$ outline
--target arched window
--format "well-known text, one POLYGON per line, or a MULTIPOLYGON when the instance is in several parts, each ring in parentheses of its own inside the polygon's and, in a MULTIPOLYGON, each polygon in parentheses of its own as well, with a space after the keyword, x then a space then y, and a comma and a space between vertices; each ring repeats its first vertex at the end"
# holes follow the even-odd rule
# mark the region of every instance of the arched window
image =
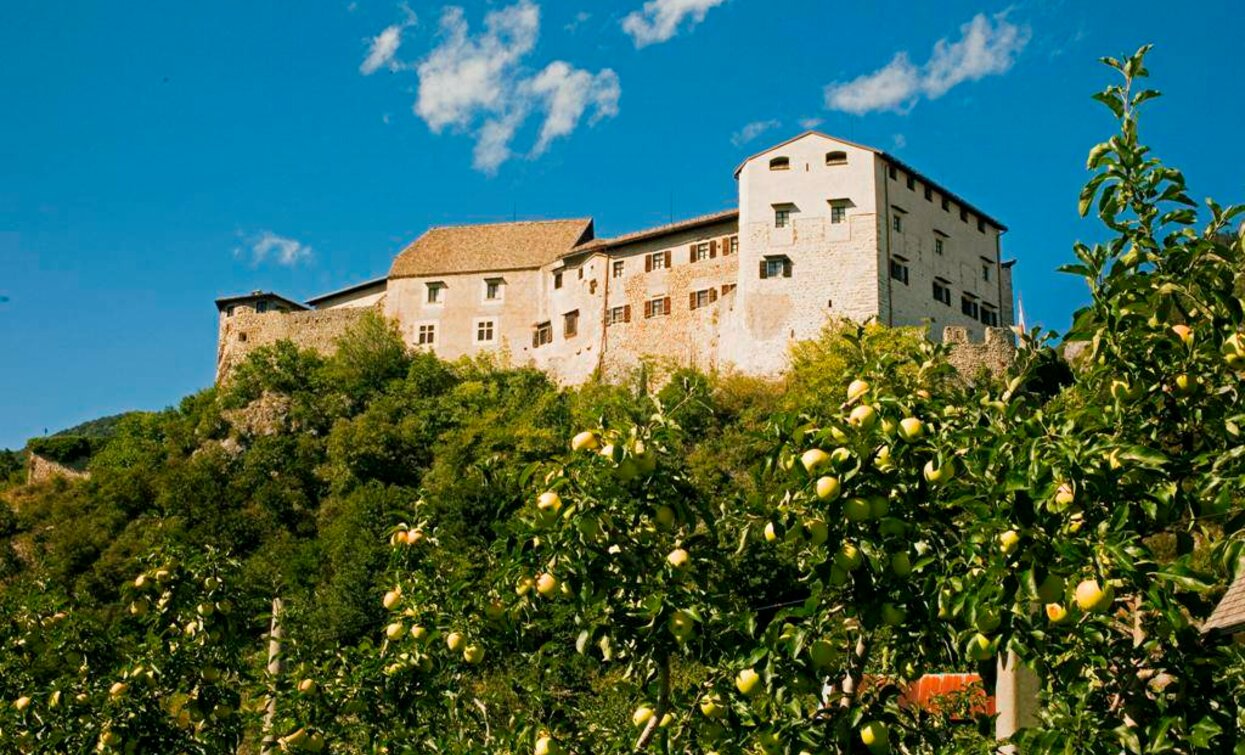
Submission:
POLYGON ((847 156, 845 151, 832 151, 827 153, 825 159, 826 165, 843 165, 847 163, 847 156))
POLYGON ((771 159, 769 165, 771 171, 786 170, 790 169, 790 162, 788 157, 776 157, 771 159))

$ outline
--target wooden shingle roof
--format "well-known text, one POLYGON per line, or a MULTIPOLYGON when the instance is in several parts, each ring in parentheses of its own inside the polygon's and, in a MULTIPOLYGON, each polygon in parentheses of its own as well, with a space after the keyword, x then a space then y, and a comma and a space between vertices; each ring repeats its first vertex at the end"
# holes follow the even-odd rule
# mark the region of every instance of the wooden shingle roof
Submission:
POLYGON ((435 275, 538 268, 558 259, 575 247, 593 239, 593 224, 591 219, 532 221, 434 228, 427 231, 398 255, 390 269, 389 278, 422 277, 435 275))
POLYGON ((1218 605, 1202 628, 1202 633, 1217 632, 1227 634, 1232 634, 1245 631, 1245 569, 1238 569, 1238 575, 1218 605))

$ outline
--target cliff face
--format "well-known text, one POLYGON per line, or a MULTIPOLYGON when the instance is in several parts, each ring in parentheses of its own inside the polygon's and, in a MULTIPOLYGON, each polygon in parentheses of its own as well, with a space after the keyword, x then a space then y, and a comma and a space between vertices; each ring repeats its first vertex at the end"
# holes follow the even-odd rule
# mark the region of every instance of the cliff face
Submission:
POLYGON ((49 481, 57 476, 72 480, 89 478, 89 474, 86 470, 87 458, 71 463, 63 463, 43 457, 31 452, 28 462, 27 471, 27 480, 29 484, 34 484, 49 481))

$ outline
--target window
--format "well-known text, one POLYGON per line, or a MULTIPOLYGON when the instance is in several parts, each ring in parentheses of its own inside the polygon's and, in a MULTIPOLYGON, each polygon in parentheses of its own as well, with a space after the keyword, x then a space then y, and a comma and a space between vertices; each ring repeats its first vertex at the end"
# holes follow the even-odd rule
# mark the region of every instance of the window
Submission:
POLYGON ((739 240, 737 236, 732 236, 729 240, 728 250, 730 250, 725 254, 737 254, 739 250, 739 240))
POLYGON ((417 345, 434 345, 435 341, 435 324, 418 325, 417 336, 417 345))
POLYGON ((552 343, 553 338, 552 323, 547 321, 536 325, 533 335, 533 347, 535 348, 552 343))
POLYGON ((897 180, 897 168, 893 165, 888 165, 888 175, 891 180, 897 180))
POLYGON ((989 327, 997 327, 999 323, 998 314, 997 310, 993 306, 986 304, 982 304, 980 310, 980 321, 985 325, 989 327))
POLYGON ((846 211, 850 205, 850 200, 842 199, 830 201, 831 210, 830 219, 831 224, 838 224, 845 221, 846 211))
POLYGON ((826 154, 825 162, 827 166, 842 165, 847 164, 847 156, 845 151, 831 151, 826 154))
POLYGON ((476 341, 480 343, 493 343, 495 336, 495 321, 490 319, 477 321, 476 326, 476 341))
POLYGON ((562 270, 554 273, 554 288, 558 289, 562 288, 563 282, 563 274, 562 270))
POLYGON ((717 289, 715 288, 689 292, 689 309, 694 310, 708 306, 717 300, 717 289))
POLYGON ((930 185, 926 184, 924 187, 924 197, 926 201, 932 202, 933 194, 932 189, 930 185))
POLYGON ((247 333, 243 332, 239 332, 238 337, 238 341, 243 343, 247 342, 248 338, 247 333))
POLYGON ((788 170, 790 167, 790 162, 788 157, 776 157, 771 159, 769 165, 771 171, 788 170))
POLYGON ((657 297, 646 301, 644 315, 646 319, 656 317, 669 315, 671 311, 671 301, 670 297, 657 297))
POLYGON ((439 304, 443 303, 444 298, 441 294, 445 287, 445 283, 436 282, 427 284, 427 304, 439 304))
POLYGON ((991 270, 993 266, 993 262, 982 258, 982 277, 983 281, 990 282, 991 270))
POLYGON ((497 301, 501 300, 502 296, 503 279, 497 278, 485 279, 485 301, 497 301))
POLYGON ((915 191, 915 178, 913 174, 908 174, 906 180, 906 185, 909 190, 915 191))
POLYGON ((775 228, 783 228, 787 227, 790 221, 791 209, 786 207, 775 209, 775 228))
POLYGON ((945 250, 945 240, 940 236, 936 236, 934 249, 935 253, 939 255, 943 255, 945 250))
POLYGON ((984 219, 978 216, 977 223, 977 227, 979 232, 984 233, 985 231, 985 224, 984 219))
POLYGON ((607 326, 630 321, 630 305, 612 307, 607 313, 607 326))
POLYGON ((612 262, 612 277, 617 278, 622 277, 625 269, 625 260, 616 260, 612 262))
POLYGON ((950 204, 949 199, 945 196, 943 196, 941 202, 941 207, 943 211, 948 212, 950 211, 950 204))
POLYGON ((902 214, 898 213, 894 213, 892 217, 892 227, 895 232, 902 232, 902 214))
POLYGON ((646 272, 654 270, 664 269, 670 267, 670 251, 664 251, 662 252, 657 252, 646 255, 646 272))
POLYGON ((899 281, 905 285, 909 284, 909 269, 904 259, 896 257, 891 259, 889 264, 890 276, 893 279, 899 281))
POLYGON ((949 307, 951 303, 951 293, 949 281, 936 278, 933 282, 933 296, 934 300, 940 302, 949 307))
POLYGON ((710 246, 709 242, 700 242, 691 246, 691 262, 698 262, 710 259, 710 246))
POLYGON ((269 302, 265 301, 258 301, 256 304, 255 311, 258 313, 266 313, 269 309, 269 302))
POLYGON ((978 319, 979 307, 977 300, 970 295, 966 294, 962 296, 961 305, 961 309, 963 314, 973 319, 978 319))
POLYGON ((597 281, 598 280, 594 279, 589 282, 589 289, 590 295, 595 295, 597 288, 597 281))
POLYGON ((790 259, 784 255, 777 256, 768 256, 760 261, 760 278, 764 279, 780 277, 791 277, 792 273, 792 263, 790 259))
POLYGON ((568 339, 576 336, 578 327, 579 311, 576 310, 563 314, 564 338, 568 339))

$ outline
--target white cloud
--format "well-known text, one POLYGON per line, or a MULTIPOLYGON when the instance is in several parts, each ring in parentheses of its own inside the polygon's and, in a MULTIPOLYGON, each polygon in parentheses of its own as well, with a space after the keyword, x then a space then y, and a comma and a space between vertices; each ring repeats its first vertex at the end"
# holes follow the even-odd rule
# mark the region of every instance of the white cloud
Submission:
POLYGON ((907 146, 906 137, 903 133, 897 133, 892 135, 892 141, 893 147, 896 151, 904 149, 907 146))
POLYGON ((403 22, 386 27, 375 37, 370 40, 368 53, 358 69, 362 75, 369 75, 386 66, 391 70, 397 70, 401 67, 396 58, 396 54, 401 44, 403 30, 415 25, 417 21, 415 14, 404 3, 403 8, 406 18, 403 22))
POLYGON ((608 68, 594 74, 562 61, 553 61, 532 77, 522 63, 535 46, 540 28, 540 9, 529 0, 521 0, 513 5, 486 14, 484 31, 472 36, 462 8, 450 7, 442 13, 440 42, 415 68, 420 80, 413 110, 436 134, 448 129, 475 135, 474 166, 489 174, 515 155, 511 145, 521 127, 533 113, 543 114, 539 135, 528 156, 534 158, 543 154, 554 140, 572 133, 589 110, 589 125, 617 114, 621 90, 617 75, 608 68))
POLYGON ((641 9, 633 12, 623 18, 622 29, 631 36, 637 48, 667 41, 676 35, 685 19, 690 18, 689 28, 703 21, 709 10, 722 4, 726 0, 648 0, 641 9))
POLYGON ((994 15, 993 22, 985 14, 979 14, 961 27, 961 38, 951 43, 945 38, 936 41, 928 62, 919 67, 910 62, 906 52, 898 52, 884 68, 845 83, 834 83, 825 88, 826 107, 859 115, 874 111, 908 112, 920 98, 937 99, 958 84, 1004 73, 1013 65, 1016 57, 1029 41, 1031 34, 1029 28, 1008 22, 1005 14, 994 15))
POLYGON ((781 127, 781 122, 777 120, 766 120, 753 122, 746 125, 739 131, 734 134, 731 139, 732 144, 738 147, 742 146, 752 141, 767 131, 781 127))
POLYGON ((813 117, 811 118, 804 118, 799 121, 799 125, 806 130, 811 130, 816 129, 824 123, 824 119, 813 117))
POLYGON ((592 14, 586 11, 580 11, 574 16, 572 20, 565 25, 565 30, 572 33, 580 28, 584 24, 591 19, 592 14))
POLYGON ((270 231, 264 231, 246 240, 246 248, 235 248, 235 256, 249 256, 253 264, 257 265, 270 261, 283 266, 294 266, 311 258, 313 252, 312 248, 294 239, 278 235, 270 231))

